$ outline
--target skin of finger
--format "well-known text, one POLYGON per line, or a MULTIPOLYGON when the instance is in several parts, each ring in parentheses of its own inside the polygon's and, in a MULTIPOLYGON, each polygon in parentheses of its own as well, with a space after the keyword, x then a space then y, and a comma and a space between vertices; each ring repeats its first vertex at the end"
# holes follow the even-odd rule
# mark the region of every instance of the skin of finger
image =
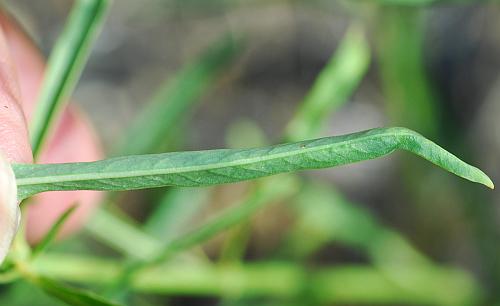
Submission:
POLYGON ((20 214, 19 207, 17 201, 17 192, 15 176, 10 163, 1 153, 0 155, 0 196, 1 194, 0 203, 0 233, 2 233, 0 236, 0 263, 2 263, 10 248, 11 243, 16 233, 19 226, 20 214))
POLYGON ((3 155, 11 162, 32 162, 31 148, 29 143, 25 117, 20 103, 21 99, 20 90, 18 86, 17 78, 15 69, 7 42, 7 39, 4 31, 0 29, 0 141, 0 149, 3 155))
MULTIPOLYGON (((101 193, 89 191, 77 191, 79 192, 46 193, 35 196, 28 207, 27 216, 27 230, 28 240, 33 243, 41 239, 58 217, 71 206, 77 204, 78 208, 64 225, 61 231, 61 236, 65 236, 79 229, 94 209, 101 198, 101 193)), ((53 134, 49 139, 46 148, 41 154, 38 160, 41 163, 52 163, 101 160, 103 154, 95 133, 90 124, 82 112, 72 106, 64 110, 53 134)), ((0 23, 6 34, 7 43, 11 53, 13 62, 17 73, 22 101, 22 107, 27 118, 31 120, 37 97, 40 91, 45 66, 44 60, 39 51, 30 39, 11 17, 4 12, 0 12, 0 23)))

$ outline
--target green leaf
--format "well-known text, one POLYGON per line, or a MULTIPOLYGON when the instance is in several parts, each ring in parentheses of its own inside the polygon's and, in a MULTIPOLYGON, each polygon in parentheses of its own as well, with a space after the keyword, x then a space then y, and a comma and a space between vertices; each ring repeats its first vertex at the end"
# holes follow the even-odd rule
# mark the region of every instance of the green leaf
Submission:
POLYGON ((70 305, 77 306, 117 306, 119 305, 105 300, 101 297, 89 291, 77 288, 71 287, 51 279, 44 277, 37 277, 31 281, 40 287, 48 294, 65 302, 70 305))
POLYGON ((242 181, 287 172, 332 167, 372 159, 386 155, 398 149, 407 150, 426 159, 450 172, 473 182, 477 182, 493 188, 493 184, 487 175, 477 168, 469 165, 426 138, 411 130, 395 127, 397 128, 379 128, 341 136, 337 136, 254 149, 229 149, 180 152, 121 157, 94 162, 55 164, 13 164, 18 186, 18 196, 20 200, 38 193, 48 191, 85 190, 128 190, 168 186, 190 187, 215 185, 242 181))
POLYGON ((70 96, 78 80, 90 51, 91 46, 97 35, 104 18, 105 12, 110 1, 104 0, 78 0, 71 12, 70 16, 63 33, 56 43, 54 50, 50 56, 41 94, 35 110, 30 132, 34 156, 38 156, 46 137, 65 102, 70 96))
POLYGON ((32 257, 35 257, 46 249, 52 242, 55 239, 61 228, 71 215, 76 209, 78 205, 73 205, 66 210, 63 214, 61 214, 55 223, 53 223, 51 227, 47 233, 40 242, 33 249, 32 253, 32 257))
POLYGON ((349 98, 356 89, 366 73, 368 69, 370 61, 370 49, 365 36, 361 28, 356 25, 352 25, 349 29, 335 53, 316 79, 312 87, 287 127, 286 133, 287 139, 294 140, 300 140, 315 137, 322 126, 326 118, 347 102, 349 98))

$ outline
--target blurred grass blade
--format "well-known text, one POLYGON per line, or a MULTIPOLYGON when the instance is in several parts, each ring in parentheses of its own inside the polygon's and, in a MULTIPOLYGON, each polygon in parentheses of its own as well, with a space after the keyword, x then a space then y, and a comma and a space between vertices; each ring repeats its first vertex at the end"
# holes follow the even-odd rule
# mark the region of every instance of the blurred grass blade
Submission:
POLYGON ((174 127, 195 102, 199 101, 200 97, 214 81, 218 73, 232 61, 240 49, 240 40, 234 40, 229 34, 217 42, 200 56, 196 61, 185 68, 176 76, 174 80, 169 80, 156 95, 153 100, 141 114, 126 133, 122 143, 115 151, 120 155, 151 153, 158 150, 159 145, 164 144, 167 137, 174 127))
MULTIPOLYGON (((149 267, 131 275, 130 289, 137 292, 171 295, 214 296, 240 296, 296 300, 307 295, 319 305, 344 304, 365 304, 369 305, 382 304, 399 305, 403 304, 465 306, 477 304, 477 293, 462 272, 447 268, 437 268, 438 275, 435 271, 409 269, 401 271, 411 275, 418 275, 419 279, 412 278, 413 286, 421 288, 423 292, 441 291, 441 296, 437 299, 435 295, 416 294, 410 290, 401 287, 389 279, 377 268, 360 265, 346 265, 339 267, 322 266, 316 269, 312 267, 305 268, 295 263, 277 262, 261 262, 232 265, 209 265, 177 262, 173 264, 149 267), (439 275, 446 275, 446 282, 439 275)), ((34 269, 40 273, 50 274, 69 281, 103 285, 114 283, 123 271, 124 266, 115 261, 99 258, 85 257, 66 254, 46 254, 35 262, 34 269)))
MULTIPOLYGON (((243 262, 252 234, 252 223, 248 220, 244 220, 239 224, 237 225, 228 232, 221 247, 220 253, 218 257, 218 263, 223 264, 228 263, 232 263, 243 262)), ((253 214, 256 215, 258 211, 253 214)))
MULTIPOLYGON (((187 65, 172 79, 167 80, 125 133, 121 144, 115 148, 115 155, 140 154, 157 151, 174 137, 180 139, 178 126, 201 97, 215 81, 220 73, 235 57, 241 49, 241 41, 233 38, 228 34, 216 41, 191 63, 187 65)), ((186 221, 188 215, 195 212, 203 198, 207 196, 207 192, 200 190, 194 192, 187 190, 168 190, 154 211, 145 226, 145 231, 162 241, 168 241, 173 235, 177 234, 182 223, 186 221), (188 205, 183 201, 190 201, 188 205)), ((113 212, 97 212, 98 220, 102 219, 103 222, 91 221, 87 228, 101 240, 105 240, 115 247, 125 248, 129 255, 139 252, 130 239, 114 239, 99 230, 107 226, 104 219, 110 219, 116 229, 124 226, 129 232, 133 231, 128 224, 120 224, 121 218, 112 216, 113 212)), ((114 234, 126 238, 118 231, 114 234)), ((140 250, 150 250, 150 246, 140 250)), ((150 244, 141 239, 142 243, 150 244)))
POLYGON ((216 185, 237 182, 286 172, 333 167, 376 158, 389 154, 398 149, 406 150, 424 158, 448 171, 473 182, 481 183, 493 189, 494 185, 487 175, 477 168, 467 164, 428 139, 413 131, 403 128, 378 128, 346 135, 329 137, 312 140, 253 149, 230 149, 180 152, 122 157, 114 158, 95 162, 55 164, 14 164, 13 169, 16 176, 19 200, 41 192, 50 191, 81 190, 107 190, 111 191, 139 189, 166 186, 193 187, 216 185))
POLYGON ((77 208, 77 205, 73 205, 67 209, 64 213, 60 215, 56 222, 52 224, 51 228, 49 230, 40 242, 33 248, 32 253, 32 257, 35 257, 41 253, 53 242, 57 235, 60 231, 62 227, 68 219, 77 208))
POLYGON ((178 253, 200 244, 212 238, 216 235, 247 220, 257 212, 261 208, 268 203, 279 200, 291 194, 297 189, 296 182, 292 176, 284 179, 270 178, 265 185, 259 185, 263 188, 257 188, 247 199, 223 212, 203 225, 185 234, 180 235, 166 244, 154 257, 142 262, 133 262, 123 270, 119 278, 120 281, 116 284, 118 288, 128 287, 131 279, 135 272, 146 266, 166 261, 178 253))
POLYGON ((135 225, 129 222, 123 217, 116 213, 111 212, 105 209, 99 209, 94 214, 92 218, 88 220, 85 226, 86 230, 93 234, 94 237, 112 247, 134 258, 145 260, 157 254, 161 248, 160 242, 142 231, 135 225))
MULTIPOLYGON (((138 116, 137 119, 125 133, 124 141, 114 149, 117 155, 146 153, 156 151, 164 145, 173 137, 179 137, 177 126, 206 90, 211 86, 222 69, 226 67, 240 50, 241 41, 233 39, 228 34, 215 42, 192 63, 188 65, 172 79, 167 80, 152 100, 138 116)), ((181 216, 187 216, 198 207, 191 202, 188 206, 182 202, 188 198, 197 203, 206 192, 199 190, 195 192, 183 190, 171 190, 163 199, 146 225, 145 230, 159 240, 154 239, 125 221, 113 211, 105 211, 101 207, 86 226, 88 231, 101 241, 135 258, 144 260, 153 253, 157 251, 160 241, 167 241, 176 234, 179 226, 186 219, 181 216)))
POLYGON ((346 102, 358 86, 367 71, 370 61, 370 49, 368 43, 361 27, 353 24, 349 29, 335 53, 319 75, 293 118, 288 125, 286 132, 287 139, 294 141, 306 139, 316 136, 328 115, 335 111, 346 102))
POLYGON ((200 210, 207 201, 210 194, 209 189, 198 189, 194 190, 190 188, 181 189, 173 188, 168 190, 160 200, 154 211, 145 223, 143 228, 145 232, 159 239, 163 242, 171 241, 175 236, 179 234, 193 215, 200 210))
POLYGON ((297 188, 297 182, 291 177, 282 177, 263 182, 262 188, 257 188, 255 192, 250 195, 248 199, 242 201, 242 203, 228 209, 202 226, 186 234, 182 235, 166 245, 155 261, 159 262, 164 260, 175 253, 189 248, 204 242, 225 230, 237 225, 244 221, 248 220, 255 212, 268 203, 282 199, 292 194, 297 188))
POLYGON ((32 281, 41 288, 48 294, 60 300, 65 302, 70 305, 77 306, 118 306, 120 305, 104 300, 104 299, 89 291, 77 288, 71 287, 51 279, 44 277, 37 277, 32 281))
POLYGON ((408 7, 388 6, 381 9, 377 19, 379 23, 376 34, 377 48, 380 65, 380 70, 387 112, 393 125, 404 125, 409 128, 417 130, 431 137, 436 137, 439 126, 439 104, 434 95, 426 75, 424 59, 425 24, 424 13, 420 10, 408 7))
MULTIPOLYGON (((368 254, 372 263, 383 273, 387 279, 417 296, 425 296, 436 301, 444 301, 450 299, 450 292, 445 292, 426 286, 414 286, 420 283, 423 277, 430 276, 434 279, 439 279, 446 283, 452 283, 455 275, 435 264, 423 254, 416 249, 398 232, 380 223, 366 211, 357 205, 349 202, 328 185, 308 184, 302 190, 294 206, 296 210, 297 222, 286 243, 287 253, 297 254, 301 257, 308 256, 321 248, 327 243, 338 241, 360 249, 368 254), (421 272, 409 274, 408 269, 421 272)), ((468 281, 463 283, 463 292, 469 292, 471 296, 480 296, 480 291, 478 285, 470 275, 463 270, 463 279, 468 281)), ((450 304, 445 303, 442 305, 455 305, 457 300, 450 304)))
POLYGON ((361 249, 370 255, 373 261, 383 260, 401 263, 403 259, 407 264, 431 264, 431 262, 416 250, 398 233, 380 223, 367 211, 358 205, 350 202, 329 185, 323 185, 316 183, 306 185, 295 199, 294 209, 297 216, 297 224, 291 232, 286 247, 291 249, 291 253, 306 256, 316 251, 324 244, 333 240, 341 242, 361 249))
POLYGON ((77 0, 71 12, 67 23, 61 36, 58 40, 50 56, 39 100, 36 107, 30 131, 31 137, 31 141, 34 157, 38 156, 45 140, 49 132, 65 102, 70 96, 78 80, 91 49, 92 44, 96 37, 100 29, 109 1, 105 0, 77 0))

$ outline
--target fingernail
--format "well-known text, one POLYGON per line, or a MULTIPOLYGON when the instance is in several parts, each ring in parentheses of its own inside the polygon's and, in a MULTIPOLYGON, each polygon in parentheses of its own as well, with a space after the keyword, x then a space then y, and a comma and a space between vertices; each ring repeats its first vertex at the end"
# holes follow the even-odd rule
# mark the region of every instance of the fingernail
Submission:
POLYGON ((13 239, 18 229, 20 221, 20 211, 17 199, 17 189, 15 176, 10 164, 4 156, 0 152, 0 263, 2 263, 10 248, 13 239))

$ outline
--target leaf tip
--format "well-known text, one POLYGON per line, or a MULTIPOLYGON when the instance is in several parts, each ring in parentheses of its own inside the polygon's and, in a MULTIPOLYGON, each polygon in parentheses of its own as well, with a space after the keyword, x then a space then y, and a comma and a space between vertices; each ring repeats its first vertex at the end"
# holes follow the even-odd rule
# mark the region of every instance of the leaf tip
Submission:
POLYGON ((478 182, 493 190, 495 187, 493 182, 489 177, 489 176, 485 174, 485 173, 481 171, 481 178, 478 182))
POLYGON ((489 181, 488 181, 486 186, 493 190, 494 188, 495 190, 495 188, 494 184, 491 180, 490 178, 489 181))

